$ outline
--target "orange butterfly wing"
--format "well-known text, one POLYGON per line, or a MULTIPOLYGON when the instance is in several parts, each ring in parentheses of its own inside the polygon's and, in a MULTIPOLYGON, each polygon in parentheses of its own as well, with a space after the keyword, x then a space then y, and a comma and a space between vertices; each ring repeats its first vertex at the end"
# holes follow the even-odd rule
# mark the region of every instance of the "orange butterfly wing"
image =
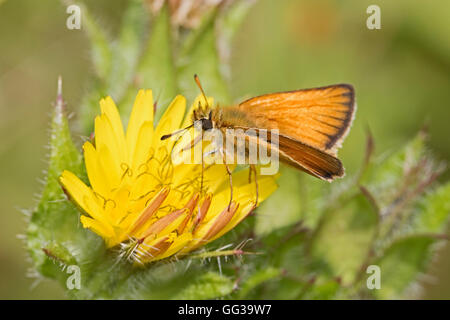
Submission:
POLYGON ((348 132, 354 117, 355 105, 354 88, 346 83, 324 87, 268 94, 252 98, 241 103, 238 108, 246 114, 251 115, 251 119, 256 128, 278 129, 281 134, 328 153, 334 155, 348 132))

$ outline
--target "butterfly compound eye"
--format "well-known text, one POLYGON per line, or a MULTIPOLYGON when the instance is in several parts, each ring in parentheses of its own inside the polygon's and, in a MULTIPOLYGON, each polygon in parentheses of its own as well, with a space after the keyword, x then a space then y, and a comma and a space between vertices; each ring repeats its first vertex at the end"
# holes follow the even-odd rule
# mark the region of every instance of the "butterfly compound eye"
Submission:
POLYGON ((202 120, 201 118, 202 124, 202 130, 209 130, 213 128, 212 120, 211 119, 203 118, 202 120))

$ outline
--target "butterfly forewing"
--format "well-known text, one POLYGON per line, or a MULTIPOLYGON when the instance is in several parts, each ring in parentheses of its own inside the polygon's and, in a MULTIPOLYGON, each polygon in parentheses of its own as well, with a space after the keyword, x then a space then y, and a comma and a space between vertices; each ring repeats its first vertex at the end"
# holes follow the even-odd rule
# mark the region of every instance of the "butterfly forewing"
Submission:
POLYGON ((289 137, 304 144, 334 155, 341 142, 345 137, 351 125, 353 119, 355 106, 354 90, 352 86, 347 84, 340 84, 318 88, 268 94, 252 98, 241 103, 238 108, 246 114, 250 114, 256 128, 278 129, 281 135, 289 137))

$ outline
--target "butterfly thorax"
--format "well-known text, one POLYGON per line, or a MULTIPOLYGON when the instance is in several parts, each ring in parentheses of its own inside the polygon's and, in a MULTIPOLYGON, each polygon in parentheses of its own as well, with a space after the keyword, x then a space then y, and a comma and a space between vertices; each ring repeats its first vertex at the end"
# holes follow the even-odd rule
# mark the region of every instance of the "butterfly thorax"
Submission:
POLYGON ((192 122, 200 121, 203 130, 208 130, 214 128, 216 129, 233 128, 239 127, 244 128, 256 128, 260 127, 255 119, 250 119, 248 113, 243 112, 238 106, 234 106, 222 107, 218 106, 214 108, 200 106, 194 110, 192 116, 192 122))

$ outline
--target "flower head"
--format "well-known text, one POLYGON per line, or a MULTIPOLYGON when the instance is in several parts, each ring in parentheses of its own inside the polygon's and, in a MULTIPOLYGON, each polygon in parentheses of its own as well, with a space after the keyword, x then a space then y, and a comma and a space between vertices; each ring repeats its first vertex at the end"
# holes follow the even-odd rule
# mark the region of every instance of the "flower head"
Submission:
MULTIPOLYGON (((69 171, 63 171, 59 181, 69 196, 84 213, 81 217, 82 224, 103 238, 109 248, 120 245, 123 254, 139 263, 145 263, 176 255, 183 255, 220 237, 233 228, 247 216, 255 207, 255 185, 248 180, 248 169, 233 173, 233 202, 229 205, 230 194, 229 181, 224 164, 209 164, 203 171, 202 179, 202 164, 176 164, 172 162, 171 154, 175 141, 169 139, 162 141, 161 136, 179 129, 191 121, 189 115, 183 120, 186 107, 186 99, 179 95, 172 102, 155 128, 153 122, 153 99, 151 90, 140 90, 136 98, 125 134, 119 113, 111 97, 100 100, 101 114, 95 118, 95 142, 85 142, 83 148, 86 168, 90 186, 83 183, 79 178, 69 171)), ((263 201, 276 189, 275 178, 270 176, 258 176, 259 194, 259 202, 263 201)), ((205 105, 204 99, 198 97, 192 106, 205 105)), ((208 98, 208 104, 212 105, 212 99, 208 98)))

